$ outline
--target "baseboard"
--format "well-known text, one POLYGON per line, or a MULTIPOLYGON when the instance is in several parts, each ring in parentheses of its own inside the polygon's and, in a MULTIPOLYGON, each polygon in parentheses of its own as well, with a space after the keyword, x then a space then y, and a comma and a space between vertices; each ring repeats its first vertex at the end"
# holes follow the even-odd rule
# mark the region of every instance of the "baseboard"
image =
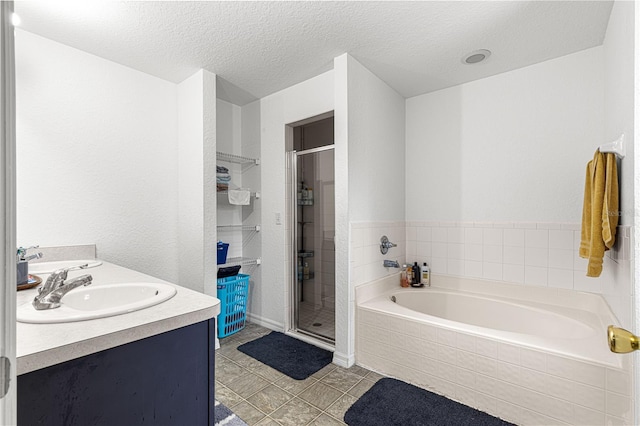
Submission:
POLYGON ((247 321, 268 328, 275 331, 284 332, 284 325, 282 324, 251 313, 247 312, 247 321))
POLYGON ((333 363, 337 365, 345 368, 349 368, 355 364, 355 355, 348 355, 336 352, 334 352, 333 361, 333 363))

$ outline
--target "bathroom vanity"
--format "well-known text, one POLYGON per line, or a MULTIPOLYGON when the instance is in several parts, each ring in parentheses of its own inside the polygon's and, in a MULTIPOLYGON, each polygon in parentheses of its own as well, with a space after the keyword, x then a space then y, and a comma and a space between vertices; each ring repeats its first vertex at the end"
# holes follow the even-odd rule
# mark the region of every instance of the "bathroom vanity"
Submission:
MULTIPOLYGON (((126 314, 84 321, 45 324, 17 323, 18 423, 28 425, 87 425, 94 424, 145 425, 214 425, 214 404, 215 318, 220 309, 220 300, 176 285, 177 292, 172 298, 157 305, 126 314)), ((74 273, 81 274, 90 273, 93 277, 93 286, 131 282, 167 282, 105 262, 99 267, 74 273)), ((36 289, 18 292, 18 306, 34 300, 36 289)))

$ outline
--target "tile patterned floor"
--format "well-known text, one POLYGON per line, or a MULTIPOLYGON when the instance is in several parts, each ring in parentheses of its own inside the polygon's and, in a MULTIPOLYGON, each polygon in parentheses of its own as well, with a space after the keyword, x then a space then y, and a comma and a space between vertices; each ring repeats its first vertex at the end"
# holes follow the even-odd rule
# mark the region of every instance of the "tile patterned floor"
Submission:
POLYGON ((310 377, 301 381, 295 380, 248 356, 237 350, 239 345, 268 334, 271 330, 248 323, 242 331, 221 340, 221 347, 216 353, 216 398, 232 410, 250 426, 256 425, 263 426, 279 425, 284 426, 320 426, 345 425, 343 418, 347 409, 379 379, 384 376, 357 366, 347 369, 330 364, 310 377))

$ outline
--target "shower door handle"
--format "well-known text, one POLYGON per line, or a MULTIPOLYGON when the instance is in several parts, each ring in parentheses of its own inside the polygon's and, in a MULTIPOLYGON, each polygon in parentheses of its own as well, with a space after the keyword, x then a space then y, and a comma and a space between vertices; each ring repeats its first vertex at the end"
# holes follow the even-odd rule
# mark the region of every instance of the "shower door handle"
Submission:
POLYGON ((624 329, 610 325, 608 328, 608 342, 611 351, 615 353, 627 353, 640 349, 640 339, 632 333, 624 329))

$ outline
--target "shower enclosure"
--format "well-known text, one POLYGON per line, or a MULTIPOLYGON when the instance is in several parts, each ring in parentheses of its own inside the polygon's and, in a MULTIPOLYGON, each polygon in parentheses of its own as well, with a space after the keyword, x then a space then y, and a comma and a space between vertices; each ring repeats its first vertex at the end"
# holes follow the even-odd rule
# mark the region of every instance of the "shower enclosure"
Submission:
POLYGON ((293 151, 289 152, 289 163, 291 171, 291 193, 289 198, 292 203, 290 210, 292 214, 291 239, 292 244, 291 263, 293 269, 291 284, 292 306, 291 331, 331 344, 335 342, 335 215, 333 117, 294 128, 293 151))

